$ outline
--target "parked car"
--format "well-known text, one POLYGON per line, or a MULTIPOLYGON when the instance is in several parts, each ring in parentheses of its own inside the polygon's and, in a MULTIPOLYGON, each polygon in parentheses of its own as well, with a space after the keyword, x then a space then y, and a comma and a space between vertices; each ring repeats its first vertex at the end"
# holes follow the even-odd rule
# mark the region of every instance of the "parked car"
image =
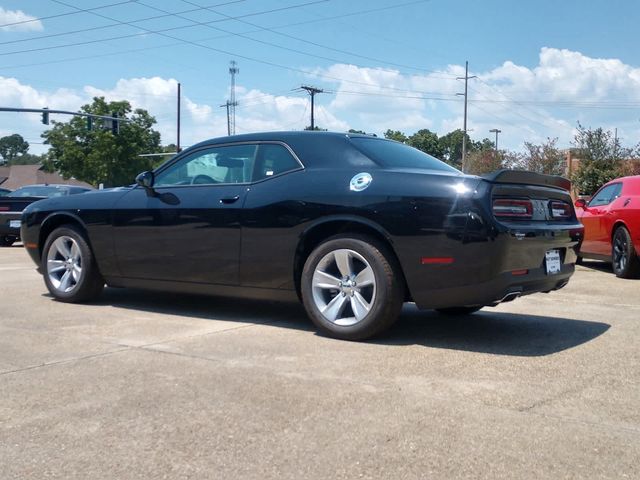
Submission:
POLYGON ((589 258, 611 262, 613 271, 618 277, 627 278, 632 278, 640 275, 640 261, 637 256, 640 251, 640 176, 631 176, 616 179, 606 184, 588 201, 578 199, 575 203, 577 215, 585 228, 584 239, 579 251, 579 257, 589 258))
POLYGON ((53 184, 47 184, 43 185, 34 185, 24 186, 12 191, 0 198, 0 246, 6 247, 11 245, 20 239, 20 228, 22 212, 26 206, 36 201, 46 198, 63 196, 86 192, 92 190, 88 188, 76 186, 53 184))
POLYGON ((3 188, 0 188, 0 197, 5 196, 10 193, 11 193, 11 190, 3 188))
POLYGON ((105 285, 266 299, 300 299, 318 330, 333 337, 355 340, 378 334, 394 322, 404 302, 415 302, 420 309, 436 309, 445 313, 468 313, 521 296, 563 288, 572 274, 583 229, 575 215, 566 179, 527 172, 499 171, 485 178, 466 175, 423 152, 397 142, 364 135, 321 132, 284 132, 241 135, 210 140, 185 150, 155 170, 141 173, 133 186, 71 197, 52 198, 29 206, 24 211, 22 228, 23 244, 45 278, 45 284, 55 298, 69 303, 96 299, 105 285))

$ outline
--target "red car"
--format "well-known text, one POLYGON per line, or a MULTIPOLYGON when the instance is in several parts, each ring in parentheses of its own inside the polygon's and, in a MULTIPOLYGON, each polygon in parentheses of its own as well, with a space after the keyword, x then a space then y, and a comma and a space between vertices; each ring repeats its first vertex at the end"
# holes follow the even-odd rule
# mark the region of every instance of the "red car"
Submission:
POLYGON ((578 199, 575 203, 577 217, 585 226, 584 239, 579 252, 579 258, 589 258, 611 262, 614 272, 618 277, 627 278, 639 277, 640 271, 640 260, 637 255, 640 250, 640 176, 632 176, 615 179, 601 187, 588 203, 582 199, 578 199))

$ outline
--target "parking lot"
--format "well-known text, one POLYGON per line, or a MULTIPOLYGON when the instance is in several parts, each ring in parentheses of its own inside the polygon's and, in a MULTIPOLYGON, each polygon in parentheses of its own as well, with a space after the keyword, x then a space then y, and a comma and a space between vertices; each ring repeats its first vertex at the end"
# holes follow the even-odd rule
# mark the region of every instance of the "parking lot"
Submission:
POLYGON ((53 301, 22 247, 0 249, 0 478, 243 478, 640 478, 640 281, 616 279, 602 263, 581 265, 567 288, 557 292, 535 295, 464 317, 448 318, 406 306, 399 323, 380 340, 364 343, 337 341, 316 335, 300 306, 109 289, 97 305, 69 305, 53 301))

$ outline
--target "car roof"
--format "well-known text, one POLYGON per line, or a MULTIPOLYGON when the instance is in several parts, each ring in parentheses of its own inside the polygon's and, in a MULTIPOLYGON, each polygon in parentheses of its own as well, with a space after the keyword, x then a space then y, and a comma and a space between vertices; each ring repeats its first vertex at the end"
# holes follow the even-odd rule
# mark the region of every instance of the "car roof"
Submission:
POLYGON ((279 141, 286 142, 294 140, 326 138, 352 138, 356 137, 377 138, 370 135, 341 132, 319 131, 276 131, 260 132, 220 137, 209 139, 192 146, 195 147, 228 143, 259 141, 279 141))
POLYGON ((27 185, 24 185, 17 188, 23 188, 40 187, 69 188, 77 188, 81 189, 92 190, 92 188, 87 187, 78 185, 62 184, 31 184, 27 185))

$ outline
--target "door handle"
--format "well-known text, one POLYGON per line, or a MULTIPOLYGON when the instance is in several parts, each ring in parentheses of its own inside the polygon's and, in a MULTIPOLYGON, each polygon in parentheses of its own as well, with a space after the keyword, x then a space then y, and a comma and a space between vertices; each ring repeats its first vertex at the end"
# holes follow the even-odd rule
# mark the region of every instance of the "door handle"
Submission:
POLYGON ((236 195, 232 197, 224 197, 220 199, 220 203, 223 204, 232 204, 236 202, 241 197, 238 195, 236 195))
POLYGON ((629 198, 627 198, 624 203, 623 207, 625 207, 630 203, 631 199, 629 198))

